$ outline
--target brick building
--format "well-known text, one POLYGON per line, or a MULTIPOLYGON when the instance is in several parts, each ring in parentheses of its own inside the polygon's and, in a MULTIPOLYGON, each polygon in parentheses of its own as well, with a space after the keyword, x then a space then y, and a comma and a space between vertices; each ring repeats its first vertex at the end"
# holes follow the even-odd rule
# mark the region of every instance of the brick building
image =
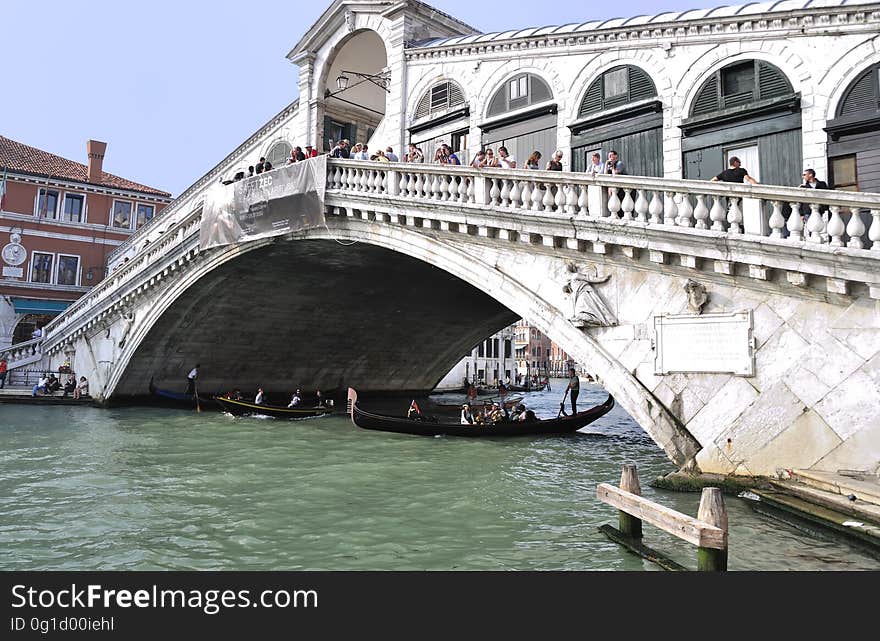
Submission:
POLYGON ((103 161, 106 143, 90 140, 87 144, 88 164, 82 164, 0 136, 0 247, 2 251, 0 282, 0 348, 29 339, 34 328, 44 324, 104 278, 107 255, 137 229, 158 214, 172 200, 170 194, 103 171, 103 161))

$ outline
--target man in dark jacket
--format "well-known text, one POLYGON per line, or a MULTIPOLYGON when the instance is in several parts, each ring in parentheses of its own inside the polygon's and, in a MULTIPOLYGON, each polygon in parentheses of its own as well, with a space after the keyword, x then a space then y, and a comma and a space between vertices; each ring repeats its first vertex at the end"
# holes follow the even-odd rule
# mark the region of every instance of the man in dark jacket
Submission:
POLYGON ((829 189, 829 187, 825 181, 817 180, 815 171, 810 168, 803 171, 803 177, 804 181, 800 186, 801 188, 824 189, 829 189))

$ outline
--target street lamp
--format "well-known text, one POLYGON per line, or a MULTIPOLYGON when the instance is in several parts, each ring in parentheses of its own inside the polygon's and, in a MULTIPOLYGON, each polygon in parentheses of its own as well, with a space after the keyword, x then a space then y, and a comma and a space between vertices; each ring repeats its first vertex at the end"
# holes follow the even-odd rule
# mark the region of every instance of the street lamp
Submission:
POLYGON ((326 92, 325 97, 329 97, 345 91, 350 88, 366 82, 370 82, 381 88, 386 92, 390 92, 389 86, 390 84, 390 73, 387 69, 383 69, 379 74, 369 74, 355 71, 341 70, 339 75, 336 79, 336 83, 338 91, 332 93, 326 92), (350 84, 350 76, 360 79, 353 84, 350 84))

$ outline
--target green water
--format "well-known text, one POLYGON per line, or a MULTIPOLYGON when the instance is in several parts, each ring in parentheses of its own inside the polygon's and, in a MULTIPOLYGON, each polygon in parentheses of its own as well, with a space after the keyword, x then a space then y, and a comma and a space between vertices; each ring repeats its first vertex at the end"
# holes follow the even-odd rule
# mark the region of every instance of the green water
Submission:
MULTIPOLYGON (((700 495, 653 490, 647 482, 674 468, 648 436, 619 408, 574 436, 486 440, 417 437, 359 430, 343 415, 292 422, 155 408, 97 409, 93 408, 0 405, 0 569, 105 570, 199 569, 272 570, 496 570, 653 570, 657 568, 610 543, 596 528, 606 522, 616 523, 616 512, 594 498, 597 482, 618 482, 622 463, 637 463, 645 496, 695 516, 700 495)), ((803 532, 754 512, 749 500, 726 497, 730 518, 730 570, 880 569, 879 560, 841 541, 803 532)), ((644 542, 694 569, 696 549, 646 524, 644 542)), ((557 381, 552 392, 526 394, 526 402, 542 416, 556 415, 565 382, 557 381)), ((578 405, 588 406, 605 398, 600 389, 588 385, 578 405)))

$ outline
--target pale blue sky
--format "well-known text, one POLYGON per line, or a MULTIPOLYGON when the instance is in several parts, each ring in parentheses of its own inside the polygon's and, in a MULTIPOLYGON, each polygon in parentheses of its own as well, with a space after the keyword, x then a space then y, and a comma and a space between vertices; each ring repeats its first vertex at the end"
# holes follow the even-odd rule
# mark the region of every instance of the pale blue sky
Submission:
MULTIPOLYGON (((104 170, 172 193, 176 197, 296 97, 297 69, 284 56, 329 5, 331 0, 264 0, 260 2, 154 0, 150 3, 101 0, 4 0, 0 20, 4 65, 0 95, 0 135, 85 164, 87 139, 108 141, 104 170)), ((611 2, 589 2, 522 0, 436 0, 432 5, 485 32, 716 6, 699 0, 615 0, 611 2)))

